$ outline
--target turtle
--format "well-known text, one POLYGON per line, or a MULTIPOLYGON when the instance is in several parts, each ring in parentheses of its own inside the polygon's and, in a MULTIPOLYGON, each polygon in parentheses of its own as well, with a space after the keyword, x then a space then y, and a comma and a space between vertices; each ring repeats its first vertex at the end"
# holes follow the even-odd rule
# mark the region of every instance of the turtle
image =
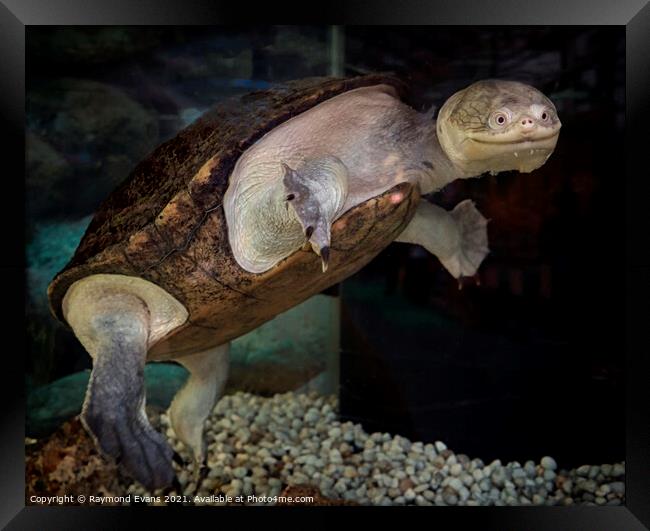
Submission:
POLYGON ((205 466, 204 422, 223 391, 228 371, 230 341, 357 272, 393 241, 420 245, 437 257, 455 279, 474 275, 488 252, 487 221, 469 198, 447 211, 426 198, 453 180, 512 170, 528 173, 544 164, 555 148, 561 124, 554 104, 539 90, 518 81, 490 79, 477 81, 451 95, 440 108, 420 112, 408 105, 408 85, 391 73, 376 73, 348 78, 325 77, 300 79, 222 100, 170 140, 153 150, 100 205, 71 260, 48 286, 49 305, 56 318, 70 327, 91 358, 93 365, 80 417, 100 452, 150 490, 178 484, 172 462, 178 455, 150 424, 145 413, 144 368, 146 362, 172 360, 188 368, 189 378, 173 399, 168 411, 174 433, 191 451, 197 467, 205 466))

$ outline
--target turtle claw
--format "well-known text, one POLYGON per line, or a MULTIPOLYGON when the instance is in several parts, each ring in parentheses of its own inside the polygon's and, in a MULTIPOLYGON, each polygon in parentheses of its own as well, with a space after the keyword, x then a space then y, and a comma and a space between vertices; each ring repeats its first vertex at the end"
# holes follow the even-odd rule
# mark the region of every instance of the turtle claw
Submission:
MULTIPOLYGON (((480 278, 478 274, 475 275, 470 277, 465 277, 470 279, 468 283, 468 285, 472 286, 472 279, 474 282, 474 286, 478 287, 479 286, 481 285, 480 280, 480 278)), ((458 277, 457 280, 458 289, 460 292, 463 288, 465 284, 464 277, 458 277)))
POLYGON ((97 444, 102 454, 113 459, 118 464, 132 477, 151 490, 165 487, 171 484, 175 476, 171 461, 174 452, 163 436, 153 429, 143 413, 134 415, 125 407, 113 407, 114 416, 99 410, 91 403, 82 414, 82 422, 97 444))
POLYGON ((173 461, 180 466, 184 466, 185 464, 185 462, 178 452, 174 451, 173 456, 172 454, 173 461))
POLYGON ((164 495, 168 495, 174 492, 177 494, 182 494, 183 490, 182 486, 176 475, 172 480, 170 485, 163 490, 164 495))
POLYGON ((330 250, 328 246, 322 248, 320 254, 322 262, 322 272, 326 272, 328 267, 329 261, 330 250))

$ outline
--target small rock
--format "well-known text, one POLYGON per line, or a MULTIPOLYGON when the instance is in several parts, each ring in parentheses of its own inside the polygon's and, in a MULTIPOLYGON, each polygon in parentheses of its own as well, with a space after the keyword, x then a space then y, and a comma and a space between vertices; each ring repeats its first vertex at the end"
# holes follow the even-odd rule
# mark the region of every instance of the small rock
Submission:
POLYGON ((335 428, 331 428, 328 432, 329 437, 333 439, 336 439, 340 437, 341 435, 341 429, 338 427, 333 427, 335 428))
POLYGON ((320 418, 320 412, 318 409, 314 408, 310 408, 307 412, 304 418, 305 422, 312 423, 316 423, 320 418))
POLYGON ((334 490, 339 493, 341 494, 347 491, 347 484, 344 479, 340 479, 335 483, 334 488, 334 490))
POLYGON ((536 470, 535 463, 531 460, 527 461, 524 466, 524 469, 528 477, 534 477, 536 474, 536 470))
POLYGON ((398 488, 394 487, 390 487, 387 492, 388 496, 394 499, 395 498, 401 495, 401 491, 398 488))
POLYGON ((524 469, 520 468, 515 468, 512 472, 512 476, 513 480, 518 478, 522 480, 526 478, 526 473, 524 469))
POLYGON ((596 496, 606 496, 610 491, 610 486, 607 484, 602 484, 604 485, 600 485, 596 491, 596 496))
POLYGON ((498 468, 493 471, 491 477, 492 482, 495 486, 499 487, 503 487, 505 483, 506 477, 504 470, 502 468, 498 468))
POLYGON ((544 456, 541 460, 540 462, 541 466, 547 470, 556 470, 557 468, 557 464, 555 460, 551 457, 549 456, 544 456))
POLYGON ((402 493, 404 493, 415 486, 414 482, 410 479, 409 478, 405 478, 400 481, 398 487, 402 493))
POLYGON ((450 488, 457 492, 460 492, 461 488, 463 488, 463 483, 456 477, 454 477, 449 480, 448 485, 450 488))
POLYGON ((454 505, 454 506, 458 504, 458 498, 456 494, 452 491, 445 490, 442 495, 442 500, 448 505, 454 505))
POLYGON ((242 478, 246 476, 248 472, 248 469, 244 467, 238 467, 233 470, 233 475, 237 478, 242 478))
POLYGON ((579 486, 585 491, 589 493, 593 493, 596 491, 597 487, 597 483, 593 480, 589 480, 582 482, 579 486))
POLYGON ((488 492, 491 488, 491 483, 489 479, 488 478, 484 478, 479 482, 479 486, 482 492, 488 492))
POLYGON ((541 505, 544 503, 545 499, 544 497, 537 493, 533 495, 532 499, 532 503, 535 505, 541 505))
POLYGON ((625 484, 622 482, 613 482, 608 484, 609 488, 612 493, 623 495, 625 492, 625 484))
POLYGON ((623 464, 618 463, 613 465, 612 472, 612 476, 615 477, 620 477, 624 475, 625 473, 625 469, 623 464))
POLYGON ((543 477, 545 481, 552 481, 555 479, 556 475, 556 473, 552 470, 549 469, 544 471, 543 477))

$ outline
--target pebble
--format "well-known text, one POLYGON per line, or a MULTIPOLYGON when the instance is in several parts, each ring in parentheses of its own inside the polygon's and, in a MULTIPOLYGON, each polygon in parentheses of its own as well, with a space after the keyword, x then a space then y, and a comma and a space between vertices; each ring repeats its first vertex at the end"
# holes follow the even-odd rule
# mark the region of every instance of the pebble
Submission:
POLYGON ((553 471, 557 469, 557 464, 555 460, 551 457, 550 456, 546 456, 541 459, 540 463, 543 468, 547 470, 553 470, 553 471))
POLYGON ((451 465, 449 470, 452 475, 455 476, 459 476, 463 469, 461 464, 459 463, 455 463, 451 465))
POLYGON ((232 472, 233 475, 237 478, 243 478, 247 475, 248 471, 245 467, 236 467, 232 472))
POLYGON ((314 408, 310 408, 307 412, 305 416, 305 421, 309 423, 316 423, 320 417, 320 412, 318 409, 314 408))
POLYGON ((608 484, 609 488, 613 493, 618 494, 624 494, 625 490, 625 486, 623 482, 613 482, 608 484))
POLYGON ((459 479, 454 477, 449 480, 448 485, 448 486, 454 490, 454 491, 459 492, 463 486, 463 484, 459 479))
POLYGON ((505 484, 506 477, 504 469, 500 468, 496 468, 493 472, 491 476, 492 482, 495 486, 499 487, 503 487, 505 484))
MULTIPOLYGON (((218 402, 206 424, 206 439, 210 471, 197 490, 201 494, 256 495, 277 496, 288 485, 314 485, 327 497, 377 505, 621 505, 625 502, 624 463, 596 465, 586 464, 572 470, 558 469, 558 463, 550 456, 543 456, 537 466, 534 461, 502 463, 498 458, 486 465, 482 460, 453 452, 444 442, 413 442, 401 436, 387 433, 366 433, 360 425, 337 420, 337 398, 307 394, 285 393, 266 398, 239 392, 224 397, 218 402)), ((185 468, 176 471, 184 491, 193 495, 193 465, 188 455, 185 468)), ((186 452, 170 427, 168 415, 160 415, 161 433, 166 433, 171 444, 186 452)), ((131 484, 129 492, 154 496, 138 484, 131 484)))
POLYGON ((545 470, 543 476, 544 480, 549 481, 551 481, 555 479, 556 475, 556 473, 552 470, 545 470))
POLYGON ((450 491, 445 491, 447 492, 443 492, 442 500, 448 505, 457 505, 458 503, 458 498, 456 494, 450 491))

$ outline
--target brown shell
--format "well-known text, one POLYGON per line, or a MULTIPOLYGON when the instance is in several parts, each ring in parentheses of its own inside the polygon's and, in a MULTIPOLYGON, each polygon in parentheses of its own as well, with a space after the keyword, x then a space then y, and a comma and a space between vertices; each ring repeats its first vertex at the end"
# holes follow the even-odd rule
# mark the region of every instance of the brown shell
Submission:
POLYGON ((136 167, 128 179, 104 201, 90 224, 71 261, 53 280, 48 290, 52 312, 62 321, 61 301, 70 285, 81 278, 100 272, 137 276, 155 283, 177 298, 190 311, 188 321, 152 347, 149 358, 164 359, 205 349, 237 337, 359 270, 392 241, 412 217, 419 195, 418 190, 405 183, 350 210, 333 225, 329 270, 322 274, 319 258, 311 251, 299 250, 262 275, 244 271, 236 262, 229 247, 222 199, 228 184, 228 177, 241 153, 275 126, 333 96, 355 88, 383 83, 392 85, 403 95, 405 87, 394 77, 378 74, 347 79, 313 78, 290 82, 281 87, 250 93, 223 101, 171 140, 161 145, 136 167))

